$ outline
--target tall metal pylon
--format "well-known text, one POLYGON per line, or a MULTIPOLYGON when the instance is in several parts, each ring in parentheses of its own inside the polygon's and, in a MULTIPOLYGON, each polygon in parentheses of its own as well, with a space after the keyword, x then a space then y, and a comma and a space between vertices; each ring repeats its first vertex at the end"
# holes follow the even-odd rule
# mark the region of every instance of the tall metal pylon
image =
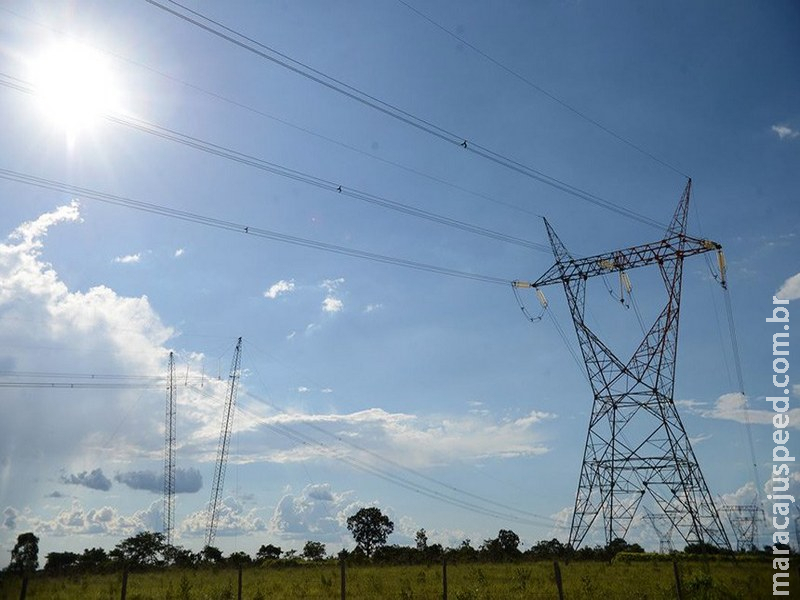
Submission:
POLYGON ((538 288, 553 284, 563 285, 594 397, 570 531, 569 544, 577 549, 597 519, 601 516, 606 542, 625 537, 640 504, 647 496, 659 513, 664 513, 687 544, 703 542, 730 549, 730 544, 673 399, 683 260, 691 256, 722 249, 718 243, 686 235, 686 226, 691 186, 689 179, 664 238, 658 241, 584 258, 573 258, 545 218, 545 224, 556 263, 534 282, 514 282, 515 287, 538 288), (667 302, 630 358, 625 362, 591 330, 584 318, 587 281, 592 277, 618 272, 622 278, 626 271, 647 266, 657 266, 666 290, 667 302))
POLYGON ((646 517, 651 526, 656 533, 659 539, 659 553, 668 554, 675 550, 672 540, 672 535, 674 530, 674 526, 666 514, 655 514, 646 509, 645 511, 646 517))
POLYGON ((751 551, 757 549, 756 542, 758 539, 758 526, 759 522, 765 522, 765 517, 763 509, 756 503, 747 505, 724 505, 719 509, 726 514, 732 528, 737 545, 737 550, 742 551, 751 551))
POLYGON ((223 490, 231 431, 240 374, 242 338, 239 336, 235 349, 227 385, 226 399, 220 433, 214 476, 208 510, 208 522, 205 541, 205 547, 212 546, 216 535, 217 522, 219 509, 219 504, 223 490))
POLYGON ((165 428, 164 477, 163 520, 163 532, 167 546, 173 544, 175 501, 175 459, 176 425, 175 371, 174 354, 170 351, 169 358, 166 405, 165 428))

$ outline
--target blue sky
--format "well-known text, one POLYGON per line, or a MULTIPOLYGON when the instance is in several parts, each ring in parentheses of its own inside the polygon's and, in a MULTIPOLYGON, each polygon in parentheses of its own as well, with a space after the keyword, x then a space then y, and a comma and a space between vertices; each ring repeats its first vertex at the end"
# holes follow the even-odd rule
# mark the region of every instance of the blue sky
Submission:
MULTIPOLYGON (((427 272, 264 239, 249 232, 262 230, 502 280, 534 279, 553 264, 550 254, 403 214, 352 197, 364 193, 539 244, 545 244, 544 215, 573 253, 585 256, 659 239, 661 230, 572 196, 475 154, 482 146, 660 224, 668 223, 689 175, 694 179, 689 231, 724 245, 750 415, 746 419, 738 392, 722 292, 702 257, 686 261, 675 398, 712 494, 729 502, 749 502, 770 476, 771 329, 764 323, 774 292, 800 299, 798 204, 800 144, 800 11, 793 3, 589 2, 411 3, 460 41, 395 0, 372 2, 192 2, 189 7, 302 63, 467 140, 468 150, 414 128, 225 41, 144 2, 7 2, 2 6, 1 170, 180 210, 249 227, 230 232, 97 201, 88 194, 42 188, 0 178, 0 382, 87 382, 83 375, 115 376, 108 383, 132 382, 131 389, 4 387, 0 393, 0 564, 21 531, 36 530, 43 552, 112 545, 142 528, 160 528, 164 385, 143 386, 166 371, 167 353, 175 351, 179 376, 177 458, 185 491, 177 496, 177 544, 201 548, 227 375, 237 337, 244 337, 242 378, 217 542, 224 551, 254 551, 263 543, 300 548, 306 540, 324 541, 331 552, 352 544, 342 522, 361 505, 376 504, 395 520, 394 543, 410 543, 419 527, 443 545, 482 541, 509 527, 527 544, 555 536, 566 541, 592 399, 588 384, 549 317, 531 325, 521 314, 510 286, 427 272), (340 185, 342 194, 206 153, 102 117, 79 128, 55 121, 33 96, 8 85, 31 80, 31 64, 48 46, 78 40, 100 53, 123 115, 340 185), (755 483, 745 422, 749 420, 760 480, 755 483), (583 117, 588 117, 651 155, 621 141, 583 117)), ((637 343, 637 320, 598 283, 589 289, 588 316, 604 340, 624 349, 637 343)), ((651 272, 633 271, 630 276, 644 319, 654 318, 661 285, 651 272)), ((562 289, 545 289, 552 316, 578 351, 562 289)), ((643 523, 629 535, 652 548, 658 541, 643 523)), ((530 292, 522 298, 535 314, 539 303, 530 292)))

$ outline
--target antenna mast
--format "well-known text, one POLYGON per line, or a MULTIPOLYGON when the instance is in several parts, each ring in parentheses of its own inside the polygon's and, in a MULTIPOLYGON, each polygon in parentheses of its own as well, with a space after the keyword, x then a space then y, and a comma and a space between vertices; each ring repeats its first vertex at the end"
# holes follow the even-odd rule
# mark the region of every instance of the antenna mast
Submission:
POLYGON ((208 510, 208 524, 206 534, 205 547, 212 546, 215 539, 220 498, 223 489, 233 417, 240 375, 242 338, 238 337, 227 385, 226 400, 220 433, 215 470, 208 510))
POLYGON ((165 541, 169 547, 173 542, 175 499, 175 459, 176 425, 175 373, 174 355, 172 350, 169 355, 169 360, 166 402, 165 435, 164 483, 163 530, 165 541))

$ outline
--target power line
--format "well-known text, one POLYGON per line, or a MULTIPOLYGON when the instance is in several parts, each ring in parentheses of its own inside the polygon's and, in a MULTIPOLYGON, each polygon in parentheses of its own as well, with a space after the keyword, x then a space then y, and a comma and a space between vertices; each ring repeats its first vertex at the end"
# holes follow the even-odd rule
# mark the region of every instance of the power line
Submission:
POLYGON ((408 125, 506 168, 588 202, 649 226, 663 230, 666 225, 584 190, 488 148, 391 104, 339 80, 216 21, 173 0, 166 0, 172 5, 180 9, 171 8, 156 0, 144 0, 152 5, 245 50, 272 62, 325 87, 408 125))
POLYGON ((492 276, 473 273, 351 248, 278 232, 168 207, 152 203, 140 201, 40 177, 0 168, 0 179, 6 180, 60 192, 157 215, 251 236, 351 257, 447 276, 494 284, 508 285, 511 280, 492 276))
POLYGON ((476 197, 524 214, 536 216, 537 212, 474 190, 445 179, 386 158, 333 138, 288 120, 220 94, 164 72, 151 66, 88 43, 72 35, 68 32, 42 23, 4 7, 0 7, 0 10, 39 27, 72 39, 98 52, 146 70, 163 78, 220 101, 314 137, 383 163, 476 197))
MULTIPOLYGON (((384 208, 478 235, 504 242, 544 252, 548 251, 545 245, 529 241, 456 219, 445 216, 353 188, 271 162, 161 126, 128 116, 107 114, 103 116, 110 122, 125 126, 217 156, 293 180, 298 181, 332 192, 384 208)), ((0 72, 0 85, 35 95, 35 88, 28 82, 0 72)))
POLYGON ((688 179, 689 175, 685 174, 677 168, 607 127, 534 82, 529 78, 509 67, 450 30, 404 0, 396 0, 417 15, 462 44, 468 47, 476 53, 493 64, 564 108, 608 134, 677 174, 688 179))

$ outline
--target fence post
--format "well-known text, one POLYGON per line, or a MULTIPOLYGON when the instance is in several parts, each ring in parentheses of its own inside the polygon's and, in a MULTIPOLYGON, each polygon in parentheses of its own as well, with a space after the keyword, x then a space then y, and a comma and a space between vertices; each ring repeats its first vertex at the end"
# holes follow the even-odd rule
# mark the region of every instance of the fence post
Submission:
POLYGON ((121 595, 121 600, 126 600, 127 592, 128 572, 128 568, 126 565, 123 570, 122 580, 121 595))
POLYGON ((559 600, 564 600, 563 590, 562 577, 558 561, 554 561, 553 566, 554 564, 554 569, 555 579, 558 591, 559 600))
POLYGON ((680 574, 678 563, 676 560, 673 560, 673 569, 675 581, 676 586, 677 600, 683 600, 683 596, 681 579, 680 574))
POLYGON ((242 580, 243 576, 242 571, 242 564, 238 564, 238 583, 237 600, 242 600, 242 580))
POLYGON ((448 593, 447 570, 447 561, 446 557, 443 557, 442 562, 442 576, 443 596, 443 600, 448 600, 448 593))
POLYGON ((346 568, 345 559, 342 555, 340 558, 340 586, 341 600, 346 600, 346 568))
POLYGON ((27 592, 28 585, 29 579, 27 574, 24 574, 22 580, 19 598, 21 600, 25 600, 27 592))

